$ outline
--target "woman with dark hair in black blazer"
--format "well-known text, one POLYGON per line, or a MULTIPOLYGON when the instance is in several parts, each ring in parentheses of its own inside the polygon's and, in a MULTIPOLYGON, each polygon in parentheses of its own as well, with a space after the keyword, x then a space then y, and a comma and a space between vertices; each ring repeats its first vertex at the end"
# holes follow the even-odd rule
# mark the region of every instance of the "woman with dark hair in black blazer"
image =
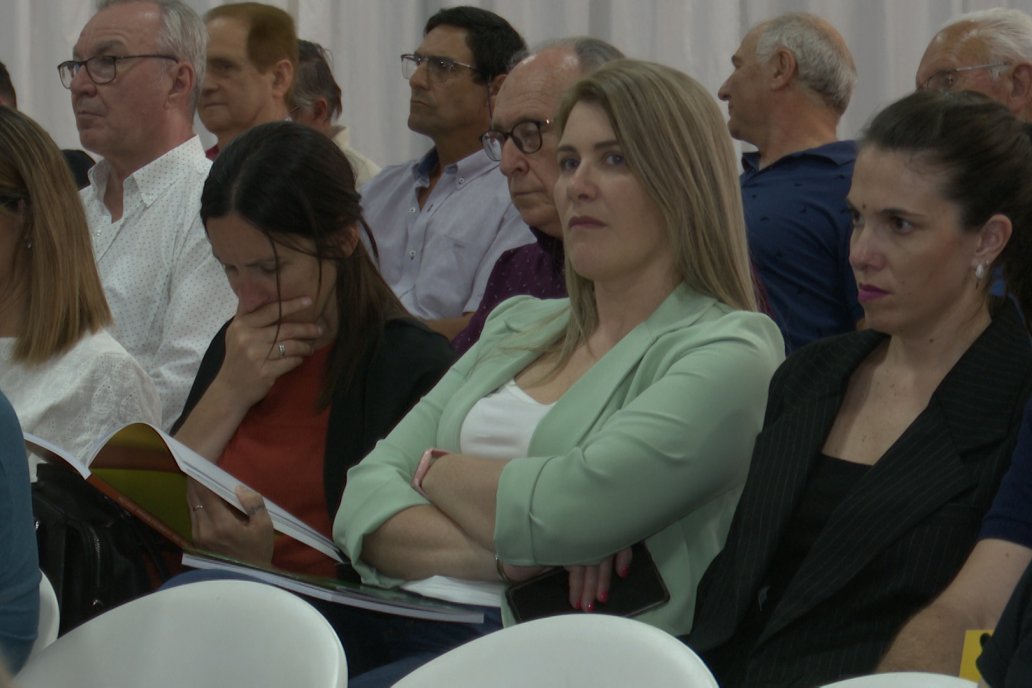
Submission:
POLYGON ((236 512, 206 489, 190 485, 194 539, 205 548, 246 561, 276 565, 296 571, 332 575, 336 569, 330 559, 286 537, 275 543, 262 494, 329 537, 348 469, 360 460, 438 379, 455 358, 448 342, 409 316, 376 270, 359 236, 366 228, 351 166, 341 150, 328 139, 303 125, 281 122, 259 126, 238 137, 214 162, 202 194, 201 215, 213 250, 239 300, 237 314, 216 336, 204 358, 175 433, 178 439, 260 492, 240 495, 249 517, 241 521, 236 512))
POLYGON ((1002 107, 975 93, 914 93, 877 114, 863 138, 848 199, 855 215, 850 258, 869 330, 822 341, 800 350, 783 364, 772 381, 764 428, 758 437, 747 482, 726 545, 700 582, 694 627, 687 640, 707 660, 722 686, 812 686, 871 671, 901 625, 948 585, 969 552, 1010 457, 1032 382, 1030 335, 1013 303, 988 295, 996 267, 1002 266, 1009 291, 1027 316, 1032 306, 1032 144, 1023 126, 1002 107))

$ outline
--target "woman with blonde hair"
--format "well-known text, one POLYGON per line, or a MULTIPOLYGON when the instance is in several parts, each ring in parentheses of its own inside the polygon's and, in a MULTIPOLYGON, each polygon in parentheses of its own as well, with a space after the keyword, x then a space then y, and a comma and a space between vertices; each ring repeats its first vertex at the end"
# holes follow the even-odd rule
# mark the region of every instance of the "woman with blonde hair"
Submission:
POLYGON ((76 187, 60 152, 48 134, 27 116, 8 108, 0 108, 0 386, 11 402, 25 431, 31 432, 79 456, 95 440, 114 427, 132 421, 160 422, 160 406, 153 384, 135 360, 103 329, 111 319, 94 261, 86 219, 76 187))
MULTIPOLYGON (((553 567, 570 568, 570 608, 591 611, 606 603, 611 570, 623 573, 628 559, 612 555, 643 541, 670 593, 668 600, 637 617, 673 633, 690 630, 696 581, 723 543, 764 410, 767 382, 782 357, 782 339, 773 321, 755 312, 732 144, 715 101, 698 82, 675 70, 646 62, 622 60, 605 65, 574 87, 561 108, 555 200, 563 226, 569 298, 544 301, 519 296, 500 305, 488 320, 481 339, 370 455, 351 471, 333 533, 367 583, 405 588, 480 608, 488 621, 467 631, 470 636, 497 628, 508 613, 501 596, 506 585, 553 567)), ((385 685, 402 671, 461 640, 451 624, 448 629, 384 629, 394 660, 408 659, 360 677, 353 685, 385 685)), ((367 635, 394 623, 363 620, 360 626, 367 635)))

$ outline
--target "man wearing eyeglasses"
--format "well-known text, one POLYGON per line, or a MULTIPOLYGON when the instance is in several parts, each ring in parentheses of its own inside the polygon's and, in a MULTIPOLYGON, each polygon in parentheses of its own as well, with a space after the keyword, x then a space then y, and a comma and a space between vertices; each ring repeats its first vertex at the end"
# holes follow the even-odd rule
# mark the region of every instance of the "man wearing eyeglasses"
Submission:
POLYGON ((210 164, 192 128, 199 82, 204 70, 205 30, 199 16, 180 0, 108 0, 84 27, 73 49, 73 59, 57 66, 62 83, 69 91, 82 146, 104 157, 89 173, 90 185, 81 191, 102 284, 114 319, 112 335, 135 357, 152 378, 161 397, 164 427, 169 428, 179 415, 203 354, 218 328, 234 313, 236 301, 207 242, 199 217, 200 195, 210 164))
POLYGON ((208 36, 206 69, 201 88, 198 113, 205 128, 217 137, 217 144, 205 152, 212 160, 239 134, 260 124, 287 119, 289 112, 287 103, 298 63, 298 41, 292 17, 282 9, 256 2, 245 2, 216 6, 205 15, 208 36))
POLYGON ((1016 9, 994 8, 962 15, 948 24, 937 33, 928 46, 918 67, 915 80, 917 89, 942 91, 965 90, 979 92, 1006 106, 1016 117, 1032 122, 1032 17, 1016 9))
POLYGON ((620 51, 604 41, 587 36, 548 42, 513 66, 500 90, 494 107, 491 128, 480 137, 489 159, 500 161, 500 170, 507 179, 512 202, 534 235, 536 242, 505 251, 494 265, 483 298, 468 325, 452 341, 453 347, 462 354, 478 340, 487 317, 493 308, 507 298, 524 294, 542 298, 558 298, 566 296, 561 222, 555 209, 553 190, 559 174, 556 151, 559 134, 555 121, 563 95, 577 81, 609 61, 623 57, 620 51))
POLYGON ((434 147, 420 160, 386 168, 362 189, 363 209, 378 246, 380 271, 407 309, 450 338, 463 328, 481 300, 493 264, 504 251, 534 240, 511 202, 497 164, 483 152, 480 136, 489 128, 491 103, 505 77, 511 58, 526 47, 521 37, 504 19, 489 11, 471 7, 456 7, 439 10, 426 24, 423 40, 415 52, 401 56, 402 75, 408 80, 411 92, 408 128, 432 139, 434 147))
POLYGON ((855 281, 848 259, 851 216, 846 202, 856 153, 853 141, 838 141, 837 124, 848 105, 856 79, 854 60, 840 34, 828 22, 807 13, 788 13, 766 21, 749 31, 732 57, 733 70, 717 94, 728 103, 730 135, 754 145, 758 151, 743 155, 743 172, 740 179, 751 259, 763 285, 771 313, 782 331, 788 352, 815 340, 853 330, 862 317, 855 281))

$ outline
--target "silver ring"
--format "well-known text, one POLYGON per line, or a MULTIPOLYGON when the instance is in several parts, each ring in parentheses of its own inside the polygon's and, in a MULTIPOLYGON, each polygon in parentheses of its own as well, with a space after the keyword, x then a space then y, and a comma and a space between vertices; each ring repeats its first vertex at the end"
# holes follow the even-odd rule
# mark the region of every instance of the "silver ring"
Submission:
POLYGON ((196 512, 202 510, 206 509, 205 508, 203 504, 197 504, 192 506, 192 511, 196 512))
POLYGON ((286 347, 284 343, 279 343, 278 346, 278 350, 280 355, 280 359, 286 356, 286 347))

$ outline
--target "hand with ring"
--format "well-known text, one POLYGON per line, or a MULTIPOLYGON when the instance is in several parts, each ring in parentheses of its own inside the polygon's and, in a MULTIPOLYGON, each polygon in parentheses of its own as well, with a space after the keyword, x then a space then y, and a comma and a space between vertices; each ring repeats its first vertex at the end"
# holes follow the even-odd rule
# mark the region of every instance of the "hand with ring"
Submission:
POLYGON ((263 398, 278 378, 301 364, 305 357, 310 356, 315 350, 315 342, 323 333, 322 327, 314 323, 298 323, 285 321, 292 315, 310 306, 311 300, 307 297, 266 304, 248 313, 239 312, 227 329, 225 337, 225 357, 211 388, 219 390, 221 399, 229 399, 244 412, 263 398))
POLYGON ((271 565, 274 545, 274 530, 262 496, 241 486, 236 493, 243 508, 243 513, 191 479, 188 483, 187 492, 188 504, 191 504, 191 519, 193 544, 200 548, 246 562, 267 566, 271 565))

